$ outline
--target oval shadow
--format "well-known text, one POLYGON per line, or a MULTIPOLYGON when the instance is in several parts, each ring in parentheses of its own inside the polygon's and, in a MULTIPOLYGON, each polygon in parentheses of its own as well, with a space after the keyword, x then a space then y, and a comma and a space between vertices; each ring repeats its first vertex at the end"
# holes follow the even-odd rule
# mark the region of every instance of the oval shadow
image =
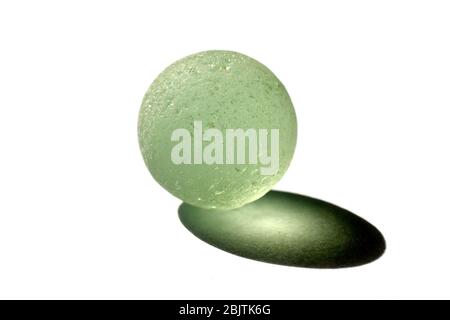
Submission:
POLYGON ((263 197, 240 208, 229 210, 204 209, 195 207, 185 203, 181 204, 178 211, 180 220, 186 228, 196 236, 207 243, 225 251, 247 258, 277 264, 292 266, 314 268, 337 268, 358 266, 374 261, 384 253, 386 247, 384 237, 373 225, 349 211, 324 201, 301 195, 278 191, 271 191, 263 197))

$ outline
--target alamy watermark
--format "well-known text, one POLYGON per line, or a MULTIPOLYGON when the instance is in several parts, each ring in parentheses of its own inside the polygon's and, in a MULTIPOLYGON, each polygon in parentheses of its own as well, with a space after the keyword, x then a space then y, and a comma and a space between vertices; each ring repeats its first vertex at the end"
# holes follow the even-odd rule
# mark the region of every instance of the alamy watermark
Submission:
POLYGON ((276 175, 279 169, 279 129, 244 129, 240 128, 236 129, 225 129, 225 135, 221 130, 214 128, 209 128, 203 131, 202 121, 194 121, 193 126, 193 138, 187 129, 183 128, 176 129, 172 132, 171 139, 172 142, 179 142, 172 148, 171 155, 171 159, 174 164, 179 165, 190 165, 194 164, 219 165, 248 164, 259 165, 259 170, 261 175, 276 175))

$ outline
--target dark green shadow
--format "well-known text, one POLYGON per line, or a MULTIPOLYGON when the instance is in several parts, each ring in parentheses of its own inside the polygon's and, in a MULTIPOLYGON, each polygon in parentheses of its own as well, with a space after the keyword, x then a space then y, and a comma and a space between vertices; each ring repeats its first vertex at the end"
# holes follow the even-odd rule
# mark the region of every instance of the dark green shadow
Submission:
POLYGON ((384 253, 386 246, 382 234, 372 225, 363 219, 348 211, 329 203, 316 199, 296 194, 277 191, 271 191, 259 200, 237 209, 229 210, 201 209, 184 203, 179 207, 179 218, 185 227, 200 239, 222 250, 247 258, 277 264, 301 267, 318 268, 337 268, 357 266, 374 261, 384 253))

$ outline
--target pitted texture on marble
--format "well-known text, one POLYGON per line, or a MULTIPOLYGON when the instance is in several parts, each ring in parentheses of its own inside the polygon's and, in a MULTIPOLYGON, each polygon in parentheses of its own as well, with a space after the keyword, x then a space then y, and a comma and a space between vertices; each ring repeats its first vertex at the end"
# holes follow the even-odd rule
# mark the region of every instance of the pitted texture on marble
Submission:
POLYGON ((236 208, 259 198, 269 191, 281 178, 286 171, 292 158, 296 146, 297 126, 296 115, 290 98, 284 86, 268 68, 250 57, 235 52, 225 51, 206 51, 186 57, 176 62, 163 71, 151 85, 144 97, 140 111, 138 128, 140 148, 147 166, 154 178, 168 191, 185 202, 197 206, 207 208, 236 208), (259 166, 250 164, 230 165, 175 165, 170 158, 173 144, 170 139, 173 131, 178 128, 187 128, 193 135, 193 121, 202 121, 204 129, 215 128, 221 130, 239 128, 269 129, 276 128, 280 130, 279 151, 279 169, 277 175, 265 176, 260 174, 259 166))

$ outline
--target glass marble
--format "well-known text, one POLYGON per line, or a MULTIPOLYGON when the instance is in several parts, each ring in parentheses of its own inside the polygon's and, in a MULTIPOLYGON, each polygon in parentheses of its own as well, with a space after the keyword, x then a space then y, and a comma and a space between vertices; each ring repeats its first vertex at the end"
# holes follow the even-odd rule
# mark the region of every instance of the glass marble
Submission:
MULTIPOLYGON (((266 66, 247 56, 236 52, 226 51, 207 51, 191 55, 180 60, 167 67, 153 82, 143 98, 138 121, 138 133, 140 148, 146 165, 152 175, 159 184, 176 197, 191 205, 204 208, 232 209, 242 206, 263 196, 279 181, 288 168, 294 153, 297 137, 297 122, 293 104, 283 84, 266 66), (195 123, 202 123, 202 130, 217 129, 225 136, 226 129, 261 130, 278 130, 278 159, 277 170, 271 174, 261 174, 262 162, 250 163, 250 148, 246 149, 245 162, 225 163, 174 163, 172 155, 176 142, 172 140, 175 129, 186 129, 194 140, 195 123)), ((208 145, 208 141, 200 141, 200 147, 192 142, 190 150, 193 156, 208 145)), ((237 141, 234 145, 234 155, 239 153, 237 141)), ((266 147, 270 155, 272 143, 266 147)), ((262 153, 258 148, 258 156, 262 153)))

